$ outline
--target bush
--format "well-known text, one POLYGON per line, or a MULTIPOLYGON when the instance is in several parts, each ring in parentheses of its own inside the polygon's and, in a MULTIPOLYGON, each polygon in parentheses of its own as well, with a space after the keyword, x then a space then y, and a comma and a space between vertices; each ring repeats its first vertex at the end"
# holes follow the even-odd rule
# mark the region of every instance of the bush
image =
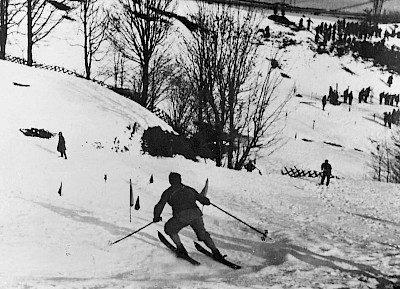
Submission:
POLYGON ((143 153, 148 153, 152 156, 161 157, 171 157, 174 155, 181 155, 190 160, 197 161, 195 152, 193 150, 190 145, 190 141, 183 136, 178 135, 168 132, 164 131, 159 127, 153 127, 149 128, 143 133, 141 146, 143 153))
POLYGON ((20 129, 21 132, 26 136, 35 137, 44 138, 48 139, 56 135, 55 133, 52 133, 44 129, 30 128, 32 129, 20 129))

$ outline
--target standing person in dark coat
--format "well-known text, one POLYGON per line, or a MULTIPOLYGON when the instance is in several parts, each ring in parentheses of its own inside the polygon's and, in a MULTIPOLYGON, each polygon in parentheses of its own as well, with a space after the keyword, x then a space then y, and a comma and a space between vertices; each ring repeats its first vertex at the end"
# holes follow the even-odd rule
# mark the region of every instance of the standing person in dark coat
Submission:
POLYGON ((390 88, 393 82, 393 77, 391 74, 388 78, 387 83, 390 88))
POLYGON ((384 114, 383 121, 384 119, 384 126, 386 126, 388 122, 388 119, 387 112, 382 113, 384 114))
POLYGON ((177 249, 177 256, 184 256, 188 254, 182 243, 178 234, 184 227, 190 226, 196 234, 199 241, 203 241, 211 250, 215 259, 222 259, 224 258, 216 247, 210 235, 206 230, 204 226, 202 214, 195 201, 198 201, 204 205, 211 205, 210 200, 206 197, 201 195, 194 189, 181 183, 181 175, 172 171, 169 176, 169 181, 171 185, 168 189, 163 192, 159 201, 154 208, 154 216, 153 221, 158 222, 162 220, 161 215, 165 205, 167 202, 172 208, 172 218, 167 221, 164 228, 166 234, 169 235, 172 240, 176 245, 177 249))
POLYGON ((61 153, 61 157, 65 157, 63 158, 67 159, 66 152, 65 140, 62 134, 62 132, 59 132, 59 138, 57 147, 57 151, 61 153))
POLYGON ((322 107, 324 111, 325 109, 326 104, 327 102, 327 98, 325 94, 322 99, 322 107))
POLYGON ((299 29, 303 29, 303 19, 302 17, 299 21, 299 26, 298 24, 299 29))
POLYGON ((309 18, 308 17, 307 24, 307 30, 310 30, 311 24, 313 21, 309 18))
POLYGON ((353 92, 351 91, 348 96, 349 100, 349 105, 352 105, 353 96, 353 92))
POLYGON ((275 16, 276 15, 278 14, 278 5, 276 2, 273 8, 273 12, 275 16))
POLYGON ((328 161, 329 160, 325 160, 325 162, 321 164, 322 176, 320 185, 323 185, 324 183, 325 178, 327 179, 326 184, 326 186, 328 186, 330 181, 332 168, 328 161))

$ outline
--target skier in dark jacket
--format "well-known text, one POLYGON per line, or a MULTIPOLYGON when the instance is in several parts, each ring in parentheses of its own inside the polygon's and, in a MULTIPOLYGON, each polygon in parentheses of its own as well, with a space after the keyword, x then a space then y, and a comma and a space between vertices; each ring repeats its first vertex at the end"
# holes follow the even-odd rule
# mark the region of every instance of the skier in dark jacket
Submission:
POLYGON ((169 176, 169 181, 171 185, 168 189, 164 191, 159 201, 154 208, 154 216, 153 221, 158 222, 162 220, 161 215, 165 205, 167 203, 171 206, 173 215, 172 218, 167 221, 164 228, 166 234, 169 235, 173 242, 176 244, 178 257, 187 255, 188 254, 182 243, 178 234, 181 229, 188 226, 192 228, 196 234, 199 241, 203 241, 211 250, 215 259, 222 259, 223 257, 215 245, 210 235, 205 229, 203 221, 202 213, 196 204, 197 201, 204 205, 211 205, 210 200, 206 197, 201 195, 194 189, 181 183, 181 175, 172 171, 169 176))
POLYGON ((321 166, 322 174, 321 183, 319 184, 323 185, 324 183, 325 178, 327 179, 326 184, 326 186, 328 186, 330 181, 331 176, 331 172, 332 168, 328 161, 329 160, 325 160, 325 161, 321 166))
POLYGON ((62 132, 59 132, 59 138, 57 147, 57 151, 61 153, 61 157, 65 157, 66 160, 67 158, 66 154, 65 150, 66 152, 65 140, 62 134, 62 132))

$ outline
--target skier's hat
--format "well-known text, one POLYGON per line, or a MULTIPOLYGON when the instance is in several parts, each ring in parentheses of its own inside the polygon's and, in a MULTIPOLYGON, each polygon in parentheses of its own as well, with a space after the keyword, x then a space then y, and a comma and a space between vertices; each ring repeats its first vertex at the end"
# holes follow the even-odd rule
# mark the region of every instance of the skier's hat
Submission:
POLYGON ((169 175, 169 180, 170 184, 180 184, 181 182, 181 176, 180 174, 175 172, 171 172, 169 175))

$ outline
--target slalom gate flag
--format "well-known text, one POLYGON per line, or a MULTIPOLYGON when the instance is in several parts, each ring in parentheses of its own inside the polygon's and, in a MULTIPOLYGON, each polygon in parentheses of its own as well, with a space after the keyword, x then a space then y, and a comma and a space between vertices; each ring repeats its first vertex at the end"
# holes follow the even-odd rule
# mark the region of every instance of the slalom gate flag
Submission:
POLYGON ((62 181, 60 187, 58 191, 59 196, 63 195, 62 194, 62 181))
POLYGON ((140 205, 139 196, 138 197, 135 204, 135 210, 139 210, 140 209, 140 205))
POLYGON ((130 178, 130 206, 131 208, 134 204, 133 192, 131 180, 130 178))
POLYGON ((205 184, 205 185, 200 194, 205 197, 206 197, 206 196, 208 192, 208 177, 205 184))

